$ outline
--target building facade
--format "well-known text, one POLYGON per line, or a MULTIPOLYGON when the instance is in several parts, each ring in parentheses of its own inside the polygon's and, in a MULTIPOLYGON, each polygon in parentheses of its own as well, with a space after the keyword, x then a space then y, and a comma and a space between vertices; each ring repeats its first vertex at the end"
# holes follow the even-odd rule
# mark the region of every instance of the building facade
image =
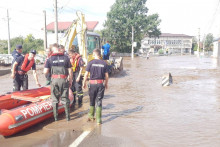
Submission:
POLYGON ((216 39, 213 41, 213 57, 215 58, 219 58, 220 56, 220 38, 216 39))
MULTIPOLYGON (((47 46, 56 42, 55 34, 54 29, 54 22, 52 22, 46 26, 47 30, 47 46)), ((72 24, 72 22, 58 22, 58 40, 64 36, 66 31, 67 31, 72 24)), ((93 32, 98 24, 100 22, 96 21, 86 21, 87 32, 88 31, 93 32)))
POLYGON ((182 34, 177 34, 163 33, 157 38, 151 37, 151 38, 147 36, 142 40, 141 45, 141 51, 143 52, 147 52, 149 51, 154 53, 158 52, 159 49, 166 50, 168 50, 169 53, 191 53, 192 45, 192 40, 193 36, 190 36, 182 34))

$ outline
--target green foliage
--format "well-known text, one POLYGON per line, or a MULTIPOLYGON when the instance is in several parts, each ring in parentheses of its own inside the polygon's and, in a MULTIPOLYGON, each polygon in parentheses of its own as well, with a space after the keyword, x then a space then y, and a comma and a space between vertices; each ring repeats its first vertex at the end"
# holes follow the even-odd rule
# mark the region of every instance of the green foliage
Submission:
POLYGON ((107 13, 107 20, 104 25, 105 28, 102 32, 103 37, 111 43, 111 50, 117 51, 120 52, 131 52, 132 25, 134 28, 134 41, 137 42, 137 48, 139 48, 141 44, 141 41, 146 34, 150 36, 158 36, 160 35, 160 31, 158 28, 160 22, 158 14, 155 14, 147 16, 148 8, 144 5, 146 4, 146 0, 116 0, 115 4, 112 5, 110 12, 107 13))
POLYGON ((0 54, 6 54, 8 51, 8 44, 6 40, 0 40, 0 54))
POLYGON ((101 43, 101 44, 105 44, 105 41, 103 37, 103 30, 95 30, 95 34, 96 33, 100 35, 101 43))
POLYGON ((158 54, 160 55, 164 54, 164 51, 161 49, 159 49, 158 54))
POLYGON ((192 46, 193 51, 197 51, 198 45, 197 43, 193 43, 192 46))
POLYGON ((193 37, 192 40, 192 49, 193 51, 197 51, 198 45, 198 41, 196 37, 193 37))
POLYGON ((213 41, 214 39, 213 34, 210 33, 208 34, 207 35, 204 42, 205 46, 205 50, 208 51, 214 50, 213 49, 213 41))
MULTIPOLYGON (((35 39, 32 34, 30 34, 25 38, 21 36, 13 38, 10 40, 11 48, 11 53, 16 47, 16 45, 21 44, 23 47, 23 52, 24 54, 29 52, 32 49, 34 49, 38 51, 44 50, 44 46, 43 42, 44 43, 42 39, 35 39)), ((8 51, 7 40, 0 40, 0 53, 7 53, 8 51)))
POLYGON ((102 31, 100 30, 95 30, 95 33, 99 34, 102 38, 102 31))

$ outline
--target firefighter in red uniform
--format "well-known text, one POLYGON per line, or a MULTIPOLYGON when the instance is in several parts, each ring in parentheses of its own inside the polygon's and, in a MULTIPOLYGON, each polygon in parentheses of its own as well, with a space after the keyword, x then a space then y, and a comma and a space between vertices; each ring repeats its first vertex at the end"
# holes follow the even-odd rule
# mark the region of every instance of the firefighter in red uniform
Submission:
POLYGON ((27 53, 24 57, 22 56, 18 57, 15 61, 12 67, 12 72, 11 76, 14 80, 13 81, 13 91, 20 91, 22 86, 23 90, 29 89, 28 88, 28 77, 27 73, 31 68, 33 71, 33 75, 35 79, 37 86, 41 87, 40 83, 39 85, 38 77, 36 71, 36 66, 34 58, 36 54, 36 50, 32 50, 28 55, 27 53))
POLYGON ((72 88, 71 88, 73 92, 74 96, 74 102, 76 102, 76 95, 78 98, 78 104, 80 105, 82 104, 83 96, 82 82, 83 80, 82 71, 83 65, 84 67, 84 62, 82 58, 75 50, 71 49, 70 51, 69 49, 69 55, 72 66, 73 72, 73 79, 72 88))

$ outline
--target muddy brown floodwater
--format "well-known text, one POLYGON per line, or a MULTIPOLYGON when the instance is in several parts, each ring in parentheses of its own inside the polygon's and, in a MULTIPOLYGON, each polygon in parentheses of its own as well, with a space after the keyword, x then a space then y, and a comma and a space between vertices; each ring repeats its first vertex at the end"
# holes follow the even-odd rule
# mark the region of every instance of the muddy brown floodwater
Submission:
MULTIPOLYGON (((124 70, 110 78, 109 83, 109 88, 105 93, 105 97, 103 101, 103 113, 102 117, 103 123, 100 127, 93 123, 86 122, 89 105, 87 91, 82 107, 75 106, 72 110, 70 122, 65 122, 65 115, 60 115, 60 120, 55 123, 52 118, 45 121, 11 137, 0 137, 0 146, 68 146, 85 131, 92 131, 78 146, 89 146, 93 147, 100 146, 134 146, 173 147, 177 146, 186 147, 190 146, 209 147, 216 147, 220 146, 220 98, 219 94, 220 80, 220 74, 219 61, 215 59, 209 58, 190 56, 162 56, 160 57, 150 57, 149 61, 145 58, 137 57, 132 60, 129 58, 124 58, 124 70), (162 75, 169 72, 173 75, 173 84, 168 87, 161 87, 162 75)), ((0 92, 11 91, 8 75, 0 76, 0 85, 8 85, 8 89, 6 86, 2 87, 0 92)), ((34 81, 30 84, 34 88, 34 81)), ((43 83, 43 74, 41 80, 43 83)))

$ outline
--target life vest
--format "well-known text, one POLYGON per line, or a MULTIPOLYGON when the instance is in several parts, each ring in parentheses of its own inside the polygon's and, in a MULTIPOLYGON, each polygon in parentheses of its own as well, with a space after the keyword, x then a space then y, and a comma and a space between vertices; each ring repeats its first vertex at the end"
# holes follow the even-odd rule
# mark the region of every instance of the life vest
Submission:
POLYGON ((28 61, 28 58, 29 54, 26 54, 24 58, 24 60, 21 66, 21 70, 25 72, 25 73, 29 71, 35 62, 35 60, 33 59, 30 61, 28 65, 27 66, 28 61))
POLYGON ((81 56, 82 55, 78 54, 72 58, 71 61, 73 72, 77 71, 79 63, 79 60, 81 56))

